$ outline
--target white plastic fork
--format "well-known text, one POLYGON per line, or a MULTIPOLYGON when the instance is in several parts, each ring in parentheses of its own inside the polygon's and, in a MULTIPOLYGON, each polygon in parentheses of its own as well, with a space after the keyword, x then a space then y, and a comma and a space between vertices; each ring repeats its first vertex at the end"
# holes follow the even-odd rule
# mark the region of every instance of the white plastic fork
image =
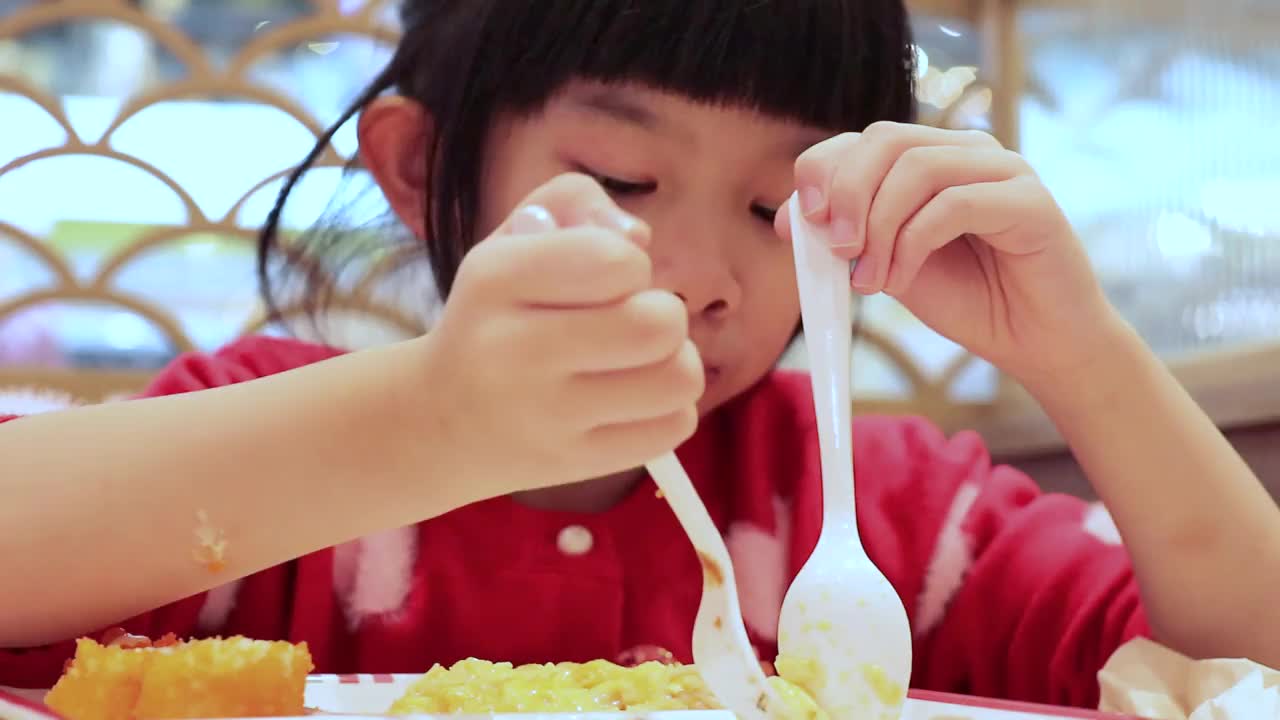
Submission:
POLYGON ((648 463, 647 469, 669 504, 697 553, 703 572, 703 592, 693 631, 692 650, 695 666, 708 687, 725 708, 735 713, 739 720, 786 720, 786 708, 782 700, 767 682, 744 626, 731 559, 722 537, 682 465, 672 452, 648 463))
POLYGON ((823 494, 823 527, 816 547, 785 596, 779 627, 779 658, 807 664, 805 686, 833 720, 899 720, 912 668, 912 641, 906 612, 894 588, 868 557, 857 530, 852 450, 851 393, 852 293, 850 285, 850 263, 833 254, 824 230, 809 223, 800 212, 797 196, 788 202, 803 323, 810 366, 820 447, 823 494))

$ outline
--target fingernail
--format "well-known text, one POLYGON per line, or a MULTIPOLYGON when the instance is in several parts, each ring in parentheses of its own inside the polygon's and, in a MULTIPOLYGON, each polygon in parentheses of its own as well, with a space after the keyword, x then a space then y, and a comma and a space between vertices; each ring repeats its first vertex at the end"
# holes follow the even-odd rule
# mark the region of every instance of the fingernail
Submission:
POLYGON ((635 232, 640 226, 640 221, 629 214, 616 208, 595 210, 592 215, 594 220, 598 225, 607 229, 611 229, 628 236, 635 232))
POLYGON ((870 288, 875 281, 875 263, 873 258, 861 258, 856 264, 851 279, 851 283, 855 288, 864 289, 870 288))
POLYGON ((832 224, 831 239, 831 246, 834 248, 852 248, 860 245, 860 240, 857 235, 857 226, 850 220, 846 218, 840 217, 834 220, 832 224))
POLYGON ((825 198, 823 192, 818 187, 806 187, 799 190, 800 208, 802 212, 806 217, 821 213, 825 206, 825 198))
POLYGON ((557 224, 553 215, 544 207, 537 205, 527 205, 516 211, 512 216, 510 223, 510 229, 513 234, 534 234, 548 232, 557 228, 557 224))

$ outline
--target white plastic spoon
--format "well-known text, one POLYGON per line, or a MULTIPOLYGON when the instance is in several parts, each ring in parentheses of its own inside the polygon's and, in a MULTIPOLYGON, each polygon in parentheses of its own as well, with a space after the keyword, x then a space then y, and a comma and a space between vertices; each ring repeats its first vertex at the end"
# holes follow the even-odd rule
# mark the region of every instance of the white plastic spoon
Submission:
POLYGON ((648 464, 647 468, 669 504, 697 553, 703 570, 703 592, 693 631, 692 649, 695 666, 708 687, 724 707, 735 713, 740 720, 786 720, 786 709, 782 701, 767 682, 744 627, 731 560, 722 537, 687 474, 674 454, 669 453, 648 464))
POLYGON ((901 715, 912 666, 912 641, 905 610, 895 590, 867 555, 859 537, 856 521, 852 450, 850 374, 852 331, 852 292, 850 286, 850 264, 833 253, 823 230, 809 223, 800 212, 797 196, 788 201, 803 323, 810 366, 821 455, 823 486, 823 526, 816 548, 792 584, 784 600, 779 629, 780 658, 806 663, 810 681, 804 683, 833 720, 897 720, 901 715))

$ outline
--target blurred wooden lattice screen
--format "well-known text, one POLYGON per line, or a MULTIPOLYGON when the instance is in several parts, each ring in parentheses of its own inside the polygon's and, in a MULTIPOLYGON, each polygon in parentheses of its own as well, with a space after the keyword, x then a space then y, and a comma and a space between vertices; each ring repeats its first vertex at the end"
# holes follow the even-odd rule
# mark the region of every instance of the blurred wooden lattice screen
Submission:
MULTIPOLYGON (((396 34, 393 0, 0 0, 0 386, 19 383, 58 387, 91 399, 134 388, 178 351, 215 348, 241 334, 266 330, 252 275, 254 234, 289 168, 384 60, 396 34)), ((973 70, 981 53, 971 22, 926 16, 919 21, 922 49, 921 100, 926 122, 986 126, 993 98, 973 70)), ((951 385, 974 365, 965 354, 952 351, 932 368, 920 356, 937 354, 900 340, 901 311, 872 307, 860 347, 894 388, 860 407, 948 413, 951 385)), ((424 330, 429 311, 396 303, 394 293, 379 293, 375 267, 366 280, 347 283, 333 306, 345 317, 338 343, 357 347, 424 330)), ((354 133, 349 122, 284 214, 287 228, 302 229, 319 217, 337 186, 337 171, 355 151, 354 133)))
MULTIPOLYGON (((265 329, 252 286, 252 239, 265 202, 275 195, 282 177, 324 127, 320 114, 333 115, 343 98, 330 97, 309 107, 283 80, 281 57, 310 54, 316 67, 348 38, 364 39, 364 62, 377 63, 376 47, 396 38, 378 3, 203 3, 114 0, 0 2, 0 92, 4 92, 0 126, 0 240, 8 246, 0 259, 0 355, 11 377, 50 380, 89 395, 132 388, 177 351, 214 348, 238 335, 265 329), (254 151, 287 145, 290 160, 254 164, 254 151), (275 121, 255 137, 253 121, 268 117, 275 121), (231 151, 219 166, 209 149, 231 151), (68 64, 80 74, 58 73, 68 64), (116 183, 141 192, 132 197, 116 183)), ((411 315, 373 301, 364 283, 339 297, 335 305, 411 333, 423 330, 411 315)), ((347 157, 331 147, 318 165, 337 169, 347 157)), ((370 69, 348 59, 347 67, 367 75, 370 69)))
POLYGON ((1024 0, 1017 24, 1026 65, 1026 84, 1019 98, 1022 150, 1058 199, 1087 246, 1096 269, 1111 298, 1157 352, 1174 363, 1280 342, 1280 134, 1280 2, 1273 0, 1024 0))

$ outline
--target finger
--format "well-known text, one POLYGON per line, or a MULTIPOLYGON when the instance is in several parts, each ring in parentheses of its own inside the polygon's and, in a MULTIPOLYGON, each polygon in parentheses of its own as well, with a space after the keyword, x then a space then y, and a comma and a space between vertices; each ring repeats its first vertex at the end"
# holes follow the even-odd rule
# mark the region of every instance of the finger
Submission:
POLYGON ((813 146, 799 156, 795 164, 795 179, 802 201, 802 210, 809 219, 816 222, 824 222, 830 219, 827 193, 837 168, 867 134, 873 144, 884 144, 885 139, 894 138, 896 143, 909 143, 929 145, 947 144, 976 145, 995 143, 994 138, 984 133, 941 129, 933 127, 889 122, 879 122, 871 125, 862 133, 843 133, 813 146))
POLYGON ((549 360, 563 366, 565 357, 572 358, 571 371, 583 373, 607 372, 648 366, 674 356, 688 339, 688 312, 683 302, 674 294, 664 290, 651 289, 638 292, 613 305, 568 309, 535 309, 513 317, 519 324, 516 333, 532 336, 531 343, 537 338, 555 338, 558 346, 549 360))
POLYGON ((990 146, 995 141, 984 134, 897 123, 876 123, 869 127, 842 156, 829 162, 835 167, 831 172, 826 198, 833 245, 841 256, 853 259, 865 250, 868 213, 883 181, 901 154, 914 147, 945 145, 990 146))
MULTIPOLYGON (((948 229, 944 223, 932 226, 911 224, 904 228, 899 238, 899 244, 894 251, 893 265, 884 283, 884 292, 890 296, 899 298, 908 291, 926 262, 933 253, 959 238, 964 233, 947 235, 948 229)), ((938 221, 942 218, 927 218, 926 223, 938 221)), ((854 279, 855 287, 858 280, 854 279)), ((856 267, 853 275, 857 274, 856 267)))
POLYGON ((545 210, 559 227, 573 227, 591 225, 616 231, 643 247, 649 245, 650 231, 647 224, 618 207, 611 196, 592 178, 582 173, 567 173, 556 177, 536 189, 517 205, 517 209, 498 230, 496 234, 527 234, 531 231, 521 224, 526 218, 521 214, 530 206, 545 210))
POLYGON ((790 209, 791 203, 796 201, 798 194, 790 198, 780 206, 775 214, 774 221, 774 230, 778 237, 788 244, 792 242, 792 233, 790 221, 790 209))
POLYGON ((796 187, 802 214, 813 223, 824 223, 829 221, 828 191, 833 177, 841 159, 848 156, 860 137, 859 133, 848 132, 833 137, 809 148, 796 159, 794 173, 796 187))
POLYGON ((690 406, 661 417, 595 428, 588 432, 583 442, 596 460, 591 476, 602 476, 638 467, 663 454, 672 450, 692 436, 697 427, 698 415, 696 407, 690 406))
POLYGON ((1032 219, 1038 206, 1033 197, 1037 183, 1024 175, 1005 181, 954 186, 944 189, 914 215, 900 230, 893 268, 885 291, 898 298, 909 291, 915 279, 930 255, 958 238, 968 235, 975 236, 999 249, 998 238, 1008 235, 1032 219))
POLYGON ((700 356, 692 342, 685 340, 677 352, 664 360, 644 367, 601 373, 581 374, 571 379, 571 401, 589 422, 591 427, 623 424, 663 417, 695 405, 705 388, 705 373, 700 356))
POLYGON ((905 250, 900 244, 900 231, 907 221, 939 193, 949 187, 978 183, 1003 181, 1026 171, 1025 163, 1015 154, 1004 150, 973 146, 940 145, 926 146, 910 147, 900 154, 880 184, 867 215, 866 228, 866 241, 853 276, 853 284, 859 291, 871 294, 884 289, 898 255, 905 250))
POLYGON ((496 235, 474 247, 462 263, 455 293, 476 293, 479 298, 496 299, 530 307, 587 307, 612 304, 651 286, 651 261, 643 249, 620 233, 595 227, 584 226, 531 235, 496 235))

